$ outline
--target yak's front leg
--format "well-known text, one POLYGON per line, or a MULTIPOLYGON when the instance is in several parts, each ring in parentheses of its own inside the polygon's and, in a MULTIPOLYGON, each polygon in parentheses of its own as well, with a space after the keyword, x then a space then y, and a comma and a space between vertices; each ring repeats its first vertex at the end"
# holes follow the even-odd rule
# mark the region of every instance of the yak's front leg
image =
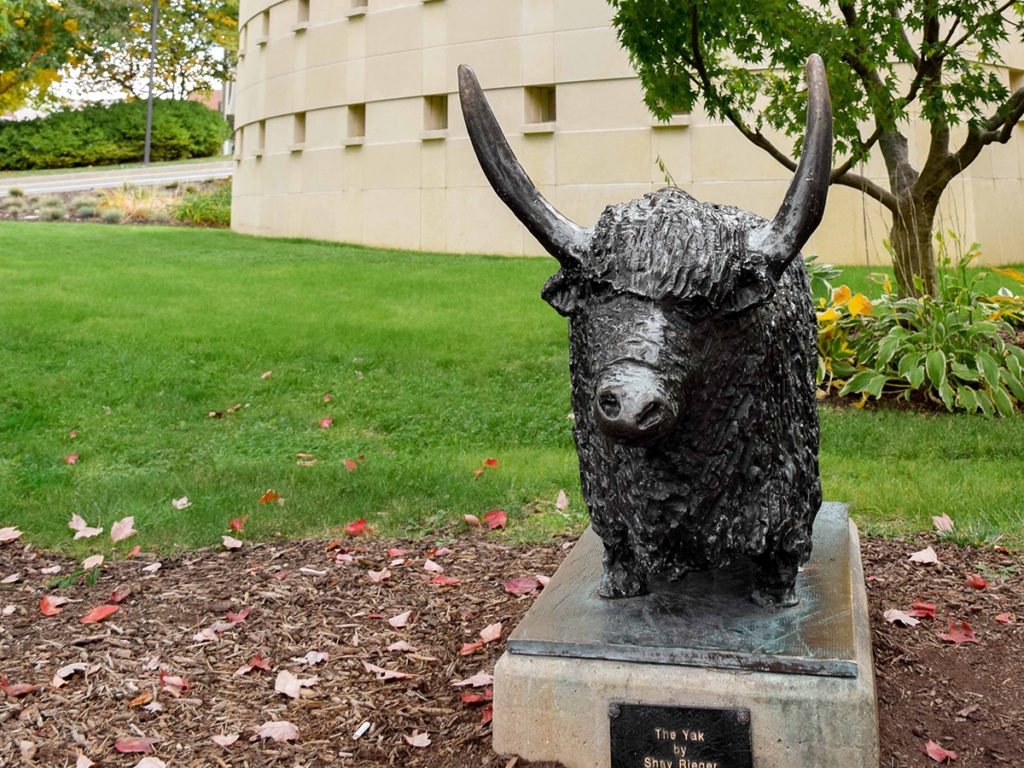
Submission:
POLYGON ((604 571, 599 590, 601 596, 609 598, 632 597, 648 593, 645 575, 641 573, 626 535, 604 538, 604 571))
POLYGON ((754 568, 751 600, 762 607, 771 608, 780 608, 794 606, 800 602, 795 592, 795 584, 802 558, 797 553, 783 552, 770 552, 753 559, 754 568))

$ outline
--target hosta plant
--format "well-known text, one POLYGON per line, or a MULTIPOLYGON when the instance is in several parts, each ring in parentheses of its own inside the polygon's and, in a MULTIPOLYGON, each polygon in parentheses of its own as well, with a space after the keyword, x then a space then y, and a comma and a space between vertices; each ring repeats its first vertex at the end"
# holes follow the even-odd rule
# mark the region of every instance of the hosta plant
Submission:
MULTIPOLYGON (((967 269, 981 254, 975 243, 953 264, 946 254, 946 240, 939 238, 939 274, 937 295, 912 298, 894 296, 888 277, 884 277, 882 297, 873 301, 843 285, 831 291, 831 296, 818 302, 818 379, 821 397, 837 391, 840 396, 861 394, 861 405, 871 398, 901 397, 907 400, 929 400, 952 410, 1011 416, 1024 402, 1024 350, 1016 343, 1017 335, 1014 325, 1024 318, 1024 300, 1002 290, 998 296, 985 296, 977 286, 985 274, 967 269)), ((994 271, 1024 284, 1024 274, 1008 269, 994 271)))

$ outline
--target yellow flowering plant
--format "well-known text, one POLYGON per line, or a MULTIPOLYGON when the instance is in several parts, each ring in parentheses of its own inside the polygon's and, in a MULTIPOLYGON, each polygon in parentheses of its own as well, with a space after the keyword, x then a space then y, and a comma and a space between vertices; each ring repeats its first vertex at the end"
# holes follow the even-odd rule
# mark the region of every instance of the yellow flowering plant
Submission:
MULTIPOLYGON (((1017 337, 1012 324, 1024 315, 1022 300, 1012 295, 992 297, 982 294, 977 286, 985 273, 968 272, 968 266, 981 255, 976 243, 952 264, 945 238, 939 237, 937 295, 912 298, 895 296, 888 276, 880 277, 883 295, 875 301, 842 285, 818 302, 818 381, 820 398, 836 392, 841 396, 861 394, 860 406, 870 398, 902 397, 907 400, 931 401, 953 410, 1010 416, 1024 403, 1024 349, 1014 342, 1017 337)), ((1024 274, 1008 274, 1016 270, 996 270, 1024 284, 1024 274)))

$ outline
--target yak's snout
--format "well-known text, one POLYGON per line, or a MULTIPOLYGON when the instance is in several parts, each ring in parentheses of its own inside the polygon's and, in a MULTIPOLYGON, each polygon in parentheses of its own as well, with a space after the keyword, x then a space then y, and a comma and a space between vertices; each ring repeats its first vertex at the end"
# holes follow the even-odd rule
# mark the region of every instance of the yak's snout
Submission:
POLYGON ((676 410, 662 388, 656 372, 644 365, 633 363, 620 363, 599 377, 596 387, 594 405, 598 425, 604 433, 624 443, 633 444, 647 443, 667 433, 675 424, 677 416, 676 410))

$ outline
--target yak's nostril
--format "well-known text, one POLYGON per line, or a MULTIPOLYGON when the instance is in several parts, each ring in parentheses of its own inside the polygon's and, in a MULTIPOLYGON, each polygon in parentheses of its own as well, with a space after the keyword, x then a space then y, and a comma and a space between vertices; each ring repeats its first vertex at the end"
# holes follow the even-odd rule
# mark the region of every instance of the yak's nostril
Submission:
POLYGON ((663 405, 659 400, 654 400, 644 407, 642 411, 637 415, 636 424, 640 429, 645 430, 657 424, 661 420, 664 410, 663 405))
POLYGON ((610 391, 603 391, 598 398, 598 405, 602 415, 609 419, 614 419, 618 417, 621 411, 621 404, 617 395, 610 391))

